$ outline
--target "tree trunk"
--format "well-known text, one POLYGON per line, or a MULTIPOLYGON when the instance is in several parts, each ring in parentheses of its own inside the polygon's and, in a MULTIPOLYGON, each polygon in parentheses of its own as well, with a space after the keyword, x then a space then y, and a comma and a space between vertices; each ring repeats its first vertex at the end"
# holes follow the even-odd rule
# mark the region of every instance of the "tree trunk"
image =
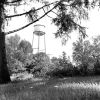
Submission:
POLYGON ((10 75, 7 67, 7 62, 6 55, 5 42, 5 35, 3 31, 2 33, 2 27, 4 18, 3 14, 4 16, 3 2, 2 4, 0 0, 0 84, 7 83, 11 81, 10 79, 10 75))

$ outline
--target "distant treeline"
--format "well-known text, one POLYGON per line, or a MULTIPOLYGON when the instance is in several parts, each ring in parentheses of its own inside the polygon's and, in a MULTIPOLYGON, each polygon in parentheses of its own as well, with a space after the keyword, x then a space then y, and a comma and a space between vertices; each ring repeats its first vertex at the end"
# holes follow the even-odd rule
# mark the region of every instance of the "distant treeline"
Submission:
POLYGON ((50 60, 49 56, 42 52, 38 53, 33 55, 32 51, 33 51, 31 43, 25 40, 21 40, 19 36, 18 35, 14 35, 16 36, 7 37, 6 42, 6 46, 7 58, 8 66, 10 74, 10 75, 25 72, 33 74, 34 77, 57 77, 80 76, 98 75, 100 75, 100 59, 99 61, 100 55, 100 36, 94 37, 91 44, 89 40, 85 40, 85 41, 80 37, 77 41, 73 43, 73 60, 75 64, 74 66, 72 62, 71 62, 69 58, 66 54, 67 53, 63 52, 62 53, 61 57, 57 58, 58 57, 52 57, 50 60))

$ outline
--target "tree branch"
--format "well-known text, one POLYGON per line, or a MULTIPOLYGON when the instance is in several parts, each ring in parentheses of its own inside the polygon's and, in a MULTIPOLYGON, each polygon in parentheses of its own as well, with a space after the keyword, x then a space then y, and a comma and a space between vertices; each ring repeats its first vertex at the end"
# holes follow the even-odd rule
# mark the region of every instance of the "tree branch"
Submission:
POLYGON ((53 11, 52 12, 58 16, 60 16, 58 14, 53 11))
POLYGON ((58 6, 61 1, 59 2, 50 10, 43 15, 41 17, 34 21, 22 27, 15 30, 9 31, 10 32, 5 32, 5 35, 7 35, 21 30, 25 28, 38 21, 41 19, 54 9, 58 6))
POLYGON ((21 2, 23 0, 14 0, 16 1, 6 2, 4 3, 8 5, 11 4, 21 2))
MULTIPOLYGON (((48 15, 47 14, 48 17, 53 19, 53 17, 52 17, 48 15)), ((45 13, 46 13, 44 9, 43 7, 44 14, 45 13)))
MULTIPOLYGON (((31 12, 31 10, 28 10, 30 11, 20 14, 18 14, 9 16, 5 16, 5 18, 9 18, 21 16, 27 14, 31 12)), ((49 4, 43 6, 39 8, 34 10, 35 11, 37 11, 44 8, 45 7, 53 4, 57 2, 58 1, 54 2, 53 2, 49 4)))

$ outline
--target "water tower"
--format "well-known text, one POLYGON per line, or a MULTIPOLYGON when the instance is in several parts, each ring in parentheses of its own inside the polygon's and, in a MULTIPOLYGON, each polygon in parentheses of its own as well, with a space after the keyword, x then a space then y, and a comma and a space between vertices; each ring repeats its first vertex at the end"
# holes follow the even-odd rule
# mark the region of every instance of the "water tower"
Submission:
POLYGON ((38 25, 34 25, 33 39, 32 41, 33 53, 33 54, 36 53, 42 52, 46 53, 46 47, 45 34, 45 26, 40 24, 36 24, 38 25), (42 46, 42 50, 41 48, 42 46), (42 38, 42 39, 41 40, 41 38, 42 38))

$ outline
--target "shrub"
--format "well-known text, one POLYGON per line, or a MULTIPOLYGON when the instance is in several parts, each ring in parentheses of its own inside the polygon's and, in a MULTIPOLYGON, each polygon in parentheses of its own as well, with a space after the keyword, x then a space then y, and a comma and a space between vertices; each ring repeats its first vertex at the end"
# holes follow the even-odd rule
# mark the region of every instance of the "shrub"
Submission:
POLYGON ((97 59, 94 65, 94 71, 95 75, 100 75, 100 61, 97 59))
POLYGON ((50 59, 46 54, 41 52, 41 53, 33 55, 32 59, 28 61, 27 62, 25 67, 28 72, 33 74, 34 77, 44 77, 48 75, 46 73, 50 71, 50 69, 51 71, 53 67, 50 66, 52 65, 50 59))

